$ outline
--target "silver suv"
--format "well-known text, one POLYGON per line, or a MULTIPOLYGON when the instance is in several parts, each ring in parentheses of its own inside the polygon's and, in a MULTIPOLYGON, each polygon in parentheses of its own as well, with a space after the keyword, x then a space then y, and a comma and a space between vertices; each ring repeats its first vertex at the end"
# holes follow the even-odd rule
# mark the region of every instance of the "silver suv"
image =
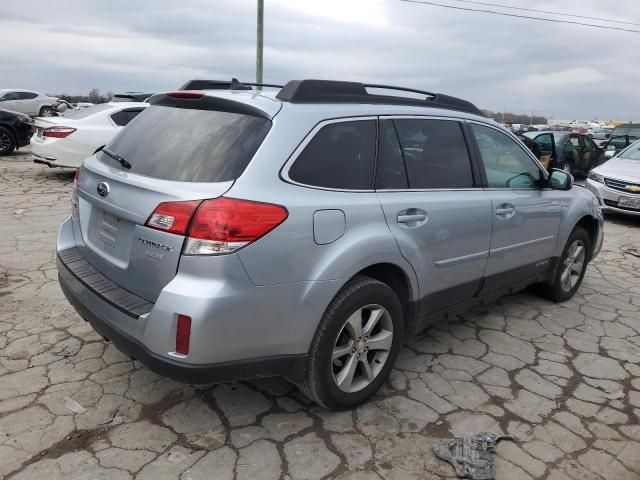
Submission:
POLYGON ((74 183, 71 217, 62 224, 57 244, 60 285, 79 314, 121 350, 156 371, 186 382, 212 382, 271 376, 285 376, 318 403, 332 409, 352 408, 370 398, 387 378, 406 336, 424 330, 433 319, 451 318, 469 309, 531 285, 555 302, 570 299, 580 285, 589 261, 599 252, 603 237, 603 218, 595 197, 561 170, 547 172, 517 138, 466 101, 439 94, 349 82, 303 80, 270 91, 240 83, 194 82, 199 90, 183 90, 152 96, 149 106, 105 148, 85 161, 74 183))

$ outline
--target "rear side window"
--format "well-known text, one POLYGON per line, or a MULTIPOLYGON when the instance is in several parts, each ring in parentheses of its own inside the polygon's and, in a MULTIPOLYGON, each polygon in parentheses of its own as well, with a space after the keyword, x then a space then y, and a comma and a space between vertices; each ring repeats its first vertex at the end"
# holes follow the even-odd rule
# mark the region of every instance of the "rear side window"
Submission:
POLYGON ((306 185, 330 188, 352 190, 368 190, 372 188, 374 168, 376 133, 376 120, 360 120, 358 121, 348 121, 329 124, 320 129, 297 158, 288 173, 290 179, 306 185))
MULTIPOLYGON (((201 110, 156 106, 150 106, 112 140, 107 149, 127 160, 131 165, 129 172, 160 179, 189 182, 220 182, 234 180, 242 174, 266 136, 271 126, 270 120, 260 117, 220 111, 201 110)), ((104 153, 99 153, 99 160, 121 169, 120 164, 104 153)))
POLYGON ((394 120, 403 154, 409 183, 409 189, 434 189, 468 188, 473 187, 473 179, 470 160, 461 126, 458 121, 411 119, 394 120))
POLYGON ((19 98, 23 100, 28 100, 36 98, 38 95, 37 93, 31 92, 20 92, 19 94, 19 98))
POLYGON ((125 126, 139 114, 142 110, 122 110, 111 115, 111 118, 117 126, 125 126))

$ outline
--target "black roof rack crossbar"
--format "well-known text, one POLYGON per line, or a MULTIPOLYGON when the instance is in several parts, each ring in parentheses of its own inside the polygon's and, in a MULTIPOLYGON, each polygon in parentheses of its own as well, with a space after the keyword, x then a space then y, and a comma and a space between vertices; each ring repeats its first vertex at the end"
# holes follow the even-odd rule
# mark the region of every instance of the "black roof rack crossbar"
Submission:
POLYGON ((281 85, 262 83, 241 82, 236 78, 232 78, 231 81, 223 80, 210 80, 196 79, 188 81, 180 87, 180 90, 209 90, 213 89, 228 90, 252 90, 252 87, 259 87, 282 88, 284 87, 281 85))
POLYGON ((402 105, 441 108, 465 112, 477 115, 484 116, 483 112, 472 103, 462 99, 442 94, 401 87, 354 82, 321 80, 295 80, 287 83, 276 96, 279 100, 294 103, 358 103, 402 105), (388 95, 370 94, 366 88, 402 91, 424 95, 425 99, 388 95))

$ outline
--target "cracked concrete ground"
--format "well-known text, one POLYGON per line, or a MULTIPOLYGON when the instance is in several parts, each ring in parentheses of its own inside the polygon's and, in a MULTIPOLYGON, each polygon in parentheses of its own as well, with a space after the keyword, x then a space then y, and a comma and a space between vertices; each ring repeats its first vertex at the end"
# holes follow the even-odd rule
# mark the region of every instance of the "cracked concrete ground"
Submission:
POLYGON ((24 154, 0 159, 0 371, 0 478, 14 479, 236 479, 428 479, 453 478, 454 470, 431 453, 432 439, 488 431, 516 436, 517 441, 498 444, 497 479, 591 480, 595 479, 636 480, 640 478, 640 259, 621 252, 624 246, 640 246, 640 220, 617 217, 608 218, 603 253, 590 267, 580 292, 572 301, 557 305, 524 292, 451 322, 438 324, 405 346, 394 372, 375 400, 352 412, 330 413, 311 404, 286 382, 277 380, 194 387, 162 378, 121 354, 95 334, 65 300, 57 284, 54 245, 58 226, 68 214, 72 173, 33 165, 24 154))

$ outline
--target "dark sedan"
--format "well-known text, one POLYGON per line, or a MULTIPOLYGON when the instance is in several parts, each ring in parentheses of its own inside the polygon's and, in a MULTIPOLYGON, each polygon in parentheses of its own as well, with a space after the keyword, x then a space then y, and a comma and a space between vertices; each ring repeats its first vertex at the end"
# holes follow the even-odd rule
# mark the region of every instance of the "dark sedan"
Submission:
POLYGON ((600 164, 604 159, 604 151, 587 135, 571 132, 544 131, 540 132, 528 132, 523 135, 532 142, 526 142, 533 152, 539 158, 546 155, 550 155, 548 169, 555 168, 562 169, 573 174, 586 174, 594 167, 600 164))
POLYGON ((33 122, 31 118, 24 114, 7 110, 0 109, 0 156, 11 154, 16 148, 24 147, 29 144, 33 131, 33 122))

